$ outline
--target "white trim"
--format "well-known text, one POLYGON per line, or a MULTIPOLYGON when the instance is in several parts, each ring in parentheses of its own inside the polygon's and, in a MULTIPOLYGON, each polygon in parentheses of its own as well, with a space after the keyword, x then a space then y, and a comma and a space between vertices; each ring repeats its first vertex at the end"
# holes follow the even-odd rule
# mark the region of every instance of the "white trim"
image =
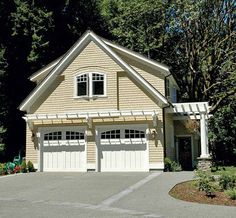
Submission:
POLYGON ((25 109, 26 111, 27 106, 32 100, 39 91, 41 91, 41 88, 45 86, 48 82, 49 81, 53 78, 54 74, 59 70, 75 50, 80 47, 84 44, 86 43, 86 39, 88 42, 88 37, 90 34, 88 31, 79 41, 73 48, 72 46, 71 52, 70 50, 69 54, 62 58, 51 72, 43 81, 40 85, 36 87, 35 91, 30 95, 28 97, 25 102, 22 103, 22 105, 20 105, 20 110, 24 111, 25 109))
POLYGON ((27 122, 34 120, 48 120, 67 119, 80 119, 97 118, 116 117, 120 117, 133 116, 131 117, 140 116, 153 116, 158 114, 158 111, 154 110, 126 110, 122 111, 116 110, 118 111, 113 110, 115 111, 100 111, 80 112, 63 113, 53 114, 26 114, 24 118, 27 122))
POLYGON ((194 150, 193 135, 191 134, 179 134, 181 135, 176 135, 176 159, 178 163, 179 161, 179 146, 178 142, 179 144, 178 138, 183 138, 187 137, 185 138, 190 137, 191 139, 191 154, 192 162, 191 160, 192 164, 192 167, 194 167, 194 150))
POLYGON ((37 98, 50 84, 56 78, 57 74, 61 73, 62 69, 68 65, 71 59, 83 49, 89 42, 93 41, 98 46, 108 55, 124 70, 137 82, 143 87, 157 100, 161 107, 163 107, 169 105, 169 103, 165 97, 141 76, 128 64, 123 61, 116 53, 112 51, 112 49, 101 40, 97 35, 90 31, 87 31, 80 39, 69 51, 67 55, 65 55, 53 69, 51 72, 35 89, 21 104, 18 108, 22 111, 28 111, 28 110, 34 101, 34 98, 37 98))
POLYGON ((74 91, 73 98, 76 99, 91 99, 102 98, 107 97, 107 76, 105 72, 97 71, 90 71, 88 72, 81 72, 77 73, 74 77, 74 91), (97 74, 102 75, 104 76, 103 85, 104 86, 103 90, 104 94, 102 95, 93 95, 92 90, 93 92, 93 85, 92 74, 97 74), (82 96, 78 96, 77 89, 78 81, 77 83, 77 78, 83 75, 87 75, 88 80, 87 83, 87 91, 86 89, 87 95, 82 96))
MULTIPOLYGON (((101 165, 99 153, 100 143, 100 137, 101 131, 105 131, 119 129, 123 129, 127 128, 145 131, 146 139, 146 143, 145 141, 146 146, 145 157, 146 161, 144 169, 130 170, 125 170, 126 171, 142 171, 146 172, 149 171, 149 140, 148 136, 149 130, 148 124, 127 124, 121 125, 123 124, 119 124, 115 125, 96 125, 95 128, 96 137, 95 135, 96 149, 96 172, 100 172, 101 170, 101 165)), ((117 169, 113 171, 116 172, 121 172, 125 169, 117 169)), ((103 172, 106 172, 106 170, 103 170, 103 172)), ((109 169, 108 171, 110 172, 109 169)), ((122 135, 121 136, 122 138, 122 135)))
POLYGON ((165 71, 165 75, 168 75, 169 73, 169 68, 168 66, 164 66, 163 64, 156 62, 141 55, 133 51, 127 49, 123 47, 113 43, 107 40, 102 38, 102 39, 105 43, 106 44, 118 50, 123 52, 124 53, 130 55, 128 56, 135 57, 137 59, 141 61, 146 62, 149 64, 154 66, 164 71, 165 71))
POLYGON ((60 59, 53 62, 47 66, 44 67, 46 68, 43 68, 34 74, 29 78, 31 82, 32 80, 32 82, 36 81, 39 76, 43 74, 47 71, 50 71, 53 67, 57 65, 61 59, 62 58, 58 58, 60 59))
POLYGON ((87 163, 87 171, 92 170, 96 170, 96 164, 94 163, 87 163))
MULTIPOLYGON (((113 43, 110 41, 103 38, 102 39, 105 43, 106 44, 115 49, 121 52, 126 56, 131 58, 132 59, 139 61, 146 65, 147 65, 152 68, 156 70, 158 70, 165 76, 171 75, 170 74, 169 67, 156 61, 149 59, 146 57, 138 53, 121 46, 113 43)), ((176 81, 173 76, 172 74, 170 77, 170 79, 175 87, 178 89, 179 89, 179 87, 176 81)))
POLYGON ((149 169, 152 170, 164 170, 164 162, 160 162, 156 163, 149 163, 149 169))
POLYGON ((166 113, 175 113, 193 115, 193 116, 198 115, 202 113, 209 113, 210 109, 208 102, 189 102, 185 103, 173 103, 172 105, 173 107, 166 108, 166 113))
POLYGON ((125 62, 109 47, 96 35, 92 32, 91 31, 91 36, 93 36, 95 42, 97 42, 97 45, 102 47, 104 50, 108 52, 116 63, 118 63, 119 66, 126 71, 142 86, 150 92, 150 94, 152 94, 154 98, 156 98, 161 101, 162 105, 164 106, 169 104, 166 98, 157 90, 151 85, 141 76, 128 64, 125 62))

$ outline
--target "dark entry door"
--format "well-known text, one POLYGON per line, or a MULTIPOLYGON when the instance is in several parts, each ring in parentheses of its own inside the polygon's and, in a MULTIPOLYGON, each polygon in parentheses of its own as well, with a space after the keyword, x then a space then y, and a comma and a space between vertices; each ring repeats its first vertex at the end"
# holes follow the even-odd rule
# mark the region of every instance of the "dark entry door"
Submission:
POLYGON ((191 170, 192 168, 192 154, 191 137, 185 136, 183 137, 179 137, 177 138, 178 148, 178 158, 179 162, 181 165, 183 170, 191 170))

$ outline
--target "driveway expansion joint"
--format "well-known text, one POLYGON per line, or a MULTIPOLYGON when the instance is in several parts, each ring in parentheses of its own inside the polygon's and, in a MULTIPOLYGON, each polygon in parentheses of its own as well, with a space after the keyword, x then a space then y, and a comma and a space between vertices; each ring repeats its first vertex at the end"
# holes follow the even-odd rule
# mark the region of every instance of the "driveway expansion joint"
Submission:
POLYGON ((104 205, 109 206, 118 201, 129 194, 138 189, 145 184, 158 176, 163 172, 155 172, 142 179, 138 182, 133 185, 130 186, 124 190, 112 196, 101 202, 101 205, 104 205))

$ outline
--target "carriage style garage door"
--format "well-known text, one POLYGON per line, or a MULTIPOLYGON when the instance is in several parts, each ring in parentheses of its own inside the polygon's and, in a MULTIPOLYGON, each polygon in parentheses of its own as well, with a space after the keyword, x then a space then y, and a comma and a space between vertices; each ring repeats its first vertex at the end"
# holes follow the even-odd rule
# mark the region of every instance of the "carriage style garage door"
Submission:
POLYGON ((78 128, 74 127, 75 128, 48 128, 47 130, 43 129, 41 132, 43 136, 42 138, 41 157, 41 166, 43 171, 86 171, 86 146, 85 133, 85 129, 78 128))
POLYGON ((123 126, 109 127, 99 127, 97 132, 98 136, 97 144, 98 154, 98 170, 102 172, 115 171, 148 171, 148 149, 146 133, 146 127, 142 125, 143 126, 131 126, 121 125, 123 126))

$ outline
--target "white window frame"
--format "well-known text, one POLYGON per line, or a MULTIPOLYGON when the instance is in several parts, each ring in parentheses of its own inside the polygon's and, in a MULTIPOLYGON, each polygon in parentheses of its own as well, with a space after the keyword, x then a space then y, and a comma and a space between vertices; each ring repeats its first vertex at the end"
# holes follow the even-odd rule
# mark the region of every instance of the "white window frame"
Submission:
POLYGON ((92 71, 90 72, 86 72, 80 73, 75 75, 74 80, 74 98, 94 98, 107 97, 107 78, 106 74, 102 72, 92 71), (92 75, 95 74, 103 75, 104 79, 103 84, 104 82, 104 94, 102 95, 93 95, 93 80, 92 75), (78 86, 77 78, 80 76, 84 75, 86 74, 88 79, 87 84, 87 95, 82 96, 78 96, 77 89, 78 91, 77 84, 78 86))

